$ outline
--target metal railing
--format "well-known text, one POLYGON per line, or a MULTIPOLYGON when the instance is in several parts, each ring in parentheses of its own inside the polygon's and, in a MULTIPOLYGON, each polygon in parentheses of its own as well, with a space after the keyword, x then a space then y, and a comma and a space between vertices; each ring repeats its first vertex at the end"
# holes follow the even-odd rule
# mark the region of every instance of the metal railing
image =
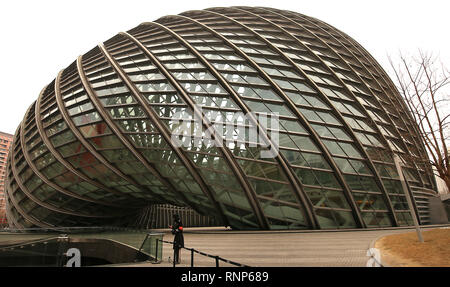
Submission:
MULTIPOLYGON (((183 249, 190 251, 191 256, 190 260, 191 259, 190 267, 194 267, 194 253, 197 253, 204 256, 212 258, 215 260, 215 267, 219 267, 219 263, 220 261, 239 267, 251 267, 247 265, 246 265, 226 259, 219 256, 208 254, 200 251, 193 248, 181 247, 183 249)), ((161 241, 163 243, 168 243, 173 245, 175 243, 174 242, 162 240, 158 239, 157 241, 161 241)), ((176 263, 173 259, 173 267, 176 267, 176 263)), ((175 260, 175 254, 176 250, 174 248, 174 258, 175 260)))

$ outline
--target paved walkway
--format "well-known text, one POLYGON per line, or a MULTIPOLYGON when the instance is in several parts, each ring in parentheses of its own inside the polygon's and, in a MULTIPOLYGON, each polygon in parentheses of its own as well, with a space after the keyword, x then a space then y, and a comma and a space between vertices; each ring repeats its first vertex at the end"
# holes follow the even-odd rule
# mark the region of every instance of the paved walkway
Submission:
MULTIPOLYGON (((243 232, 219 230, 203 231, 195 231, 185 227, 185 246, 191 248, 250 266, 300 266, 322 267, 349 266, 366 266, 368 259, 366 253, 372 241, 383 235, 415 231, 413 229, 373 230, 365 231, 365 230, 338 232, 315 231, 311 232, 243 232)), ((141 266, 164 267, 172 266, 167 257, 173 257, 172 245, 164 243, 163 252, 163 261, 159 264, 144 263, 125 265, 120 266, 141 266)), ((194 260, 195 266, 215 266, 215 259, 195 254, 194 260)), ((190 266, 190 252, 183 249, 181 253, 181 264, 176 266, 190 266)), ((165 231, 164 240, 172 241, 173 237, 169 232, 165 231)), ((219 266, 231 266, 221 262, 219 266)))

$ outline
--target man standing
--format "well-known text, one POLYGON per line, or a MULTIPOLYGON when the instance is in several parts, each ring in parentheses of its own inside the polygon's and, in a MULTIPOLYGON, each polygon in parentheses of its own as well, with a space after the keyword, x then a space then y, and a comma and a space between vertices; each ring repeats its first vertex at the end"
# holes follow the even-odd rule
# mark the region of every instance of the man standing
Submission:
POLYGON ((174 252, 174 260, 175 264, 179 264, 180 263, 180 259, 179 255, 180 249, 184 247, 183 227, 182 224, 180 217, 178 214, 174 214, 174 224, 170 226, 168 226, 172 229, 172 233, 174 236, 174 242, 173 246, 174 252))

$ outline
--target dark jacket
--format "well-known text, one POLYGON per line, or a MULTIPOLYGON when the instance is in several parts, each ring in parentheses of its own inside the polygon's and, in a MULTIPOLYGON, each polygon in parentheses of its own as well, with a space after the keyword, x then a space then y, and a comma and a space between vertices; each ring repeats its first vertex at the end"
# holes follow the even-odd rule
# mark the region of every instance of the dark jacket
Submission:
POLYGON ((175 221, 172 227, 172 234, 174 234, 174 241, 173 248, 180 248, 184 247, 184 246, 183 227, 181 221, 175 221))

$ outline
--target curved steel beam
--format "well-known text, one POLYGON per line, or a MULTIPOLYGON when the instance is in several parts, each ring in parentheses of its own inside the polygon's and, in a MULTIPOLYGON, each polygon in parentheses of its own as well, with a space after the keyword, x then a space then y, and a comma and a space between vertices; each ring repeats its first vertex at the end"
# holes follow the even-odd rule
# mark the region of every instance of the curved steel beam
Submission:
MULTIPOLYGON (((73 122, 66 109, 63 102, 60 88, 60 82, 61 76, 64 70, 61 70, 55 80, 55 95, 58 107, 64 120, 69 128, 81 144, 100 162, 109 169, 115 174, 131 184, 136 186, 140 186, 135 181, 128 176, 124 174, 114 166, 107 161, 100 153, 96 151, 94 147, 85 139, 81 133, 77 128, 73 122)), ((117 194, 122 196, 124 195, 135 200, 137 199, 126 194, 114 190, 110 190, 117 194)))
MULTIPOLYGON (((14 147, 16 140, 22 141, 17 135, 20 131, 22 124, 21 123, 16 132, 12 143, 11 144, 12 147, 10 161, 12 174, 22 193, 29 197, 28 199, 34 201, 28 196, 31 194, 28 190, 24 185, 18 173, 17 173, 15 160, 14 147)), ((25 219, 39 227, 52 227, 52 225, 42 222, 30 216, 23 210, 19 204, 15 199, 12 193, 10 190, 8 185, 7 191, 10 198, 12 202, 18 213, 25 219)), ((30 107, 25 115, 29 113, 28 112, 31 107, 30 107)), ((24 118, 22 122, 25 120, 24 118)))
MULTIPOLYGON (((74 197, 80 200, 85 200, 84 198, 59 186, 48 179, 40 172, 34 164, 26 148, 24 131, 25 133, 25 127, 26 119, 30 112, 32 106, 30 106, 20 126, 20 139, 21 149, 28 166, 41 181, 57 191, 66 195, 70 197, 74 197)), ((56 212, 66 214, 80 217, 95 218, 107 218, 116 217, 114 214, 113 216, 107 215, 96 215, 73 212, 65 209, 64 210, 44 202, 38 199, 30 192, 27 193, 24 191, 29 198, 39 205, 56 212)))
MULTIPOLYGON (((243 9, 238 9, 262 20, 278 29, 297 43, 308 51, 310 55, 320 62, 325 69, 327 69, 335 80, 339 82, 347 93, 349 95, 353 98, 354 102, 361 110, 365 115, 368 120, 372 125, 378 132, 384 142, 386 147, 393 153, 394 153, 387 140, 381 132, 378 126, 368 113, 364 106, 359 102, 354 94, 343 81, 340 77, 338 77, 330 67, 317 55, 306 45, 288 31, 277 24, 263 17, 243 9)), ((396 217, 393 206, 387 191, 384 187, 380 176, 373 162, 365 151, 364 148, 355 135, 353 138, 357 144, 361 146, 361 150, 366 157, 366 159, 369 163, 369 167, 373 174, 375 179, 375 181, 379 182, 378 186, 383 188, 381 190, 384 194, 385 202, 392 213, 392 218, 397 225, 398 225, 396 217)), ((297 25, 299 24, 284 16, 279 14, 274 14, 292 22, 297 25)), ((347 130, 353 130, 344 119, 343 121, 344 125, 348 125, 347 130)), ((301 28, 309 32, 308 28, 302 27, 301 28)), ((341 59, 346 65, 348 63, 341 58, 341 59)), ((334 50, 330 47, 328 48, 334 52, 334 50)), ((356 206, 354 203, 352 205, 356 206)), ((274 12, 268 11, 272 13, 274 12)))
MULTIPOLYGON (((382 183, 379 177, 376 169, 373 163, 359 140, 356 136, 353 130, 347 123, 340 112, 336 110, 331 102, 320 90, 313 80, 302 70, 294 63, 292 59, 285 54, 277 47, 264 37, 249 27, 231 18, 215 12, 212 12, 227 18, 246 29, 248 31, 252 33, 274 50, 277 51, 280 56, 292 66, 292 68, 302 75, 306 80, 314 89, 318 94, 323 101, 330 107, 332 107, 331 111, 339 120, 343 125, 344 128, 354 141, 355 145, 358 149, 365 157, 368 163, 368 165, 374 176, 374 179, 379 189, 380 189, 387 207, 394 225, 398 225, 396 217, 393 211, 393 207, 389 197, 387 196, 387 192, 382 183)), ((229 8, 243 12, 248 13, 252 13, 247 11, 236 8, 229 8)), ((356 206, 353 200, 352 206, 356 206)), ((264 17, 263 20, 268 21, 264 17)))
MULTIPOLYGON (((389 99, 393 105, 395 105, 394 100, 400 105, 405 112, 406 120, 401 114, 397 117, 404 122, 406 128, 411 135, 416 135, 411 137, 414 142, 417 149, 422 158, 428 160, 427 148, 425 147, 424 143, 421 139, 420 135, 421 133, 418 126, 417 121, 414 120, 414 115, 410 113, 408 108, 405 103, 402 99, 395 85, 389 77, 385 77, 387 74, 377 61, 361 46, 358 44, 352 44, 366 59, 375 69, 380 75, 387 87, 391 91, 392 99, 390 96, 389 99), (404 121, 409 120, 409 124, 404 121)), ((429 180, 431 184, 436 189, 435 179, 433 174, 431 165, 428 164, 428 171, 424 167, 424 171, 429 180)), ((425 161, 426 164, 429 161, 425 161)))
MULTIPOLYGON (((260 125, 246 104, 241 100, 239 96, 220 73, 219 73, 215 67, 210 64, 208 60, 185 40, 179 35, 161 24, 157 23, 157 24, 162 26, 167 31, 168 31, 180 41, 203 63, 228 92, 231 97, 248 116, 254 126, 258 127, 258 129, 262 131, 264 130, 260 125)), ((279 153, 276 158, 280 165, 284 174, 285 174, 298 198, 303 205, 306 214, 305 218, 311 227, 315 229, 318 228, 318 222, 313 210, 312 205, 307 198, 292 172, 287 165, 286 160, 279 153)), ((268 146, 272 147, 276 146, 266 133, 261 133, 261 135, 268 146)), ((256 199, 256 193, 252 190, 252 195, 259 207, 259 204, 256 199)), ((240 171, 240 167, 235 162, 235 157, 230 158, 240 171)), ((171 17, 183 17, 179 15, 171 17)))
MULTIPOLYGON (((16 219, 12 214, 12 208, 15 208, 14 205, 10 206, 10 202, 8 201, 7 196, 9 199, 9 193, 6 189, 9 188, 9 187, 5 185, 5 193, 4 192, 5 198, 5 214, 7 222, 9 226, 14 228, 15 229, 20 229, 25 228, 19 224, 18 223, 16 219)), ((20 213, 17 212, 19 215, 20 217, 20 213)))
MULTIPOLYGON (((107 187, 100 183, 91 179, 85 175, 74 168, 71 163, 67 162, 61 155, 53 146, 44 130, 41 115, 41 103, 46 87, 44 87, 39 96, 36 102, 35 109, 35 113, 36 125, 40 136, 43 142, 52 155, 66 168, 74 174, 85 181, 97 187, 106 191, 111 191, 107 187)), ((111 203, 104 202, 97 200, 78 195, 70 191, 67 191, 69 195, 82 200, 102 205, 115 207, 126 208, 131 208, 111 203)))
MULTIPOLYGON (((398 138, 406 152, 412 157, 410 150, 403 138, 402 134, 399 130, 384 106, 378 99, 378 98, 372 91, 370 86, 354 69, 348 62, 344 60, 342 56, 333 48, 319 35, 302 26, 303 29, 314 36, 330 49, 341 61, 346 67, 350 69, 353 73, 367 89, 377 103, 380 109, 390 122, 391 125, 395 130, 398 136, 398 138)), ((386 99, 394 106, 395 105, 391 97, 389 97, 387 92, 373 74, 350 49, 340 41, 337 38, 322 27, 308 18, 296 13, 294 16, 301 18, 319 29, 326 34, 336 42, 344 49, 352 55, 354 59, 358 62, 362 69, 365 70, 366 74, 371 76, 372 81, 377 84, 377 87, 383 91, 386 99)), ((276 12, 272 9, 260 8, 267 12, 269 12, 279 16, 299 26, 300 26, 296 21, 291 19, 280 13, 276 12)), ((412 134, 404 119, 400 115, 399 119, 403 122, 404 127, 412 134)), ((379 71, 377 71, 380 77, 384 79, 384 75, 379 71)), ((371 61, 362 53, 360 54, 369 62, 371 61)), ((417 144, 416 139, 411 136, 412 140, 417 144)), ((346 41, 350 46, 352 44, 346 39, 346 41)), ((417 166, 414 161, 413 163, 417 170, 417 166)), ((393 152, 392 148, 388 145, 389 149, 393 152)), ((419 149, 417 149, 419 153, 423 152, 419 149)), ((384 135, 380 133, 383 138, 385 139, 384 135)), ((375 65, 371 65, 376 69, 375 65)), ((391 89, 390 93, 393 94, 391 89)), ((418 179, 422 182, 421 178, 418 179)))
MULTIPOLYGON (((264 79, 270 83, 272 87, 285 102, 289 108, 297 117, 302 126, 306 129, 311 136, 312 140, 316 143, 327 161, 330 165, 343 189, 345 195, 350 206, 356 223, 360 228, 365 226, 357 207, 352 205, 354 202, 351 192, 342 175, 342 174, 337 166, 328 150, 320 139, 319 136, 309 123, 305 116, 297 109, 292 101, 284 92, 260 66, 256 63, 235 45, 220 34, 216 32, 217 36, 225 41, 232 47, 254 67, 264 79)), ((253 30, 222 14, 211 11, 206 11, 225 18, 234 23, 236 23, 241 26, 246 30, 253 34, 256 34, 253 30)), ((295 179, 298 181, 299 185, 302 185, 301 181, 295 176, 295 179)), ((305 194, 307 201, 310 202, 309 197, 305 194)), ((312 203, 309 203, 313 211, 312 203)), ((258 33, 257 37, 260 37, 258 33)))
MULTIPOLYGON (((140 41, 133 36, 125 32, 119 33, 126 37, 139 47, 139 48, 152 62, 158 69, 174 87, 185 102, 199 119, 202 119, 202 124, 206 129, 211 130, 215 128, 209 123, 207 119, 203 117, 197 106, 183 89, 180 85, 170 73, 158 59, 154 56, 152 52, 147 49, 140 41)), ((224 149, 221 144, 224 141, 220 138, 219 133, 213 132, 211 136, 218 145, 217 146, 221 152, 225 157, 230 156, 224 149)), ((264 228, 268 228, 263 225, 259 224, 264 228)), ((221 215, 225 218, 225 215, 221 215)))
POLYGON ((195 180, 199 185, 202 191, 209 200, 212 205, 214 206, 221 217, 223 223, 228 224, 228 221, 225 216, 222 209, 215 200, 210 190, 190 161, 180 148, 175 146, 172 142, 170 133, 160 120, 157 115, 147 104, 139 90, 136 87, 121 68, 119 64, 113 58, 102 44, 98 47, 112 67, 135 97, 153 124, 161 134, 172 149, 178 156, 183 164, 195 180))
MULTIPOLYGON (((391 105, 396 106, 392 99, 393 98, 396 100, 397 104, 401 105, 406 112, 405 113, 411 122, 410 116, 407 112, 408 110, 404 103, 396 94, 396 90, 392 88, 393 83, 389 77, 385 78, 386 72, 379 65, 377 61, 361 46, 349 36, 336 29, 333 29, 345 40, 347 44, 351 46, 363 56, 372 66, 379 75, 390 91, 392 97, 388 96, 387 92, 369 69, 354 54, 351 50, 334 36, 304 15, 296 13, 293 15, 297 16, 300 15, 300 18, 304 19, 324 31, 336 40, 343 47, 357 59, 361 66, 372 78, 384 92, 388 101, 389 101, 391 105)), ((422 142, 418 143, 415 136, 410 136, 415 143, 418 151, 422 158, 428 158, 428 156, 423 154, 425 149, 422 142), (419 146, 423 149, 418 148, 419 146)), ((415 129, 416 136, 418 135, 417 126, 413 124, 408 125, 400 114, 396 116, 402 121, 408 132, 412 135, 413 133, 410 128, 410 126, 415 129)), ((416 201, 411 192, 410 194, 414 209, 418 219, 420 220, 418 211, 416 201)), ((402 135, 381 103, 380 103, 383 111, 387 114, 388 118, 393 124, 393 126, 399 135, 402 135)), ((434 180, 430 177, 429 172, 424 170, 426 175, 428 176, 431 184, 433 185, 434 180)), ((407 152, 410 154, 409 148, 407 146, 404 142, 402 136, 400 136, 401 141, 406 147, 407 152)), ((420 172, 416 162, 412 162, 418 173, 420 172)), ((425 185, 419 173, 419 180, 422 186, 426 186, 425 185)), ((331 28, 331 26, 321 21, 317 21, 331 28)), ((408 197, 408 193, 404 195, 408 197)), ((405 183, 409 186, 408 182, 405 183)))
MULTIPOLYGON (((372 94, 373 99, 377 102, 380 108, 384 113, 384 114, 390 122, 392 126, 398 134, 398 137, 404 148, 411 158, 413 158, 407 145, 404 141, 403 137, 391 117, 382 104, 378 99, 373 93, 370 87, 354 69, 351 65, 347 63, 337 51, 327 44, 327 42, 313 32, 306 28, 302 27, 303 28, 318 39, 332 51, 333 51, 338 58, 351 70, 366 87, 368 91, 372 94)), ((315 26, 330 37, 334 39, 338 43, 357 60, 362 69, 364 69, 368 75, 372 77, 371 79, 384 93, 389 102, 394 106, 392 99, 388 96, 386 91, 383 87, 364 64, 360 60, 347 46, 342 44, 338 39, 326 30, 314 22, 310 20, 306 17, 300 16, 300 18, 315 26)), ((263 8, 264 10, 269 12, 274 13, 298 25, 298 23, 283 15, 272 11, 272 10, 263 8)), ((408 126, 402 117, 399 117, 408 131, 411 132, 408 126)), ((416 214, 418 214, 416 204, 413 198, 413 207, 415 210, 416 214)), ((425 186, 420 175, 419 176, 419 180, 422 186, 425 186)), ((417 164, 413 161, 412 163, 417 170, 418 170, 417 164)), ((388 146, 392 154, 395 154, 389 144, 388 146)), ((386 140, 384 136, 379 129, 378 129, 383 139, 386 140)), ((381 71, 377 71, 383 79, 384 76, 379 72, 381 71)), ((349 45, 351 45, 348 40, 346 40, 349 45)), ((422 152, 418 148, 419 154, 422 152)), ((414 137, 411 138, 415 141, 414 137)), ((405 196, 409 196, 406 193, 405 196)), ((369 60, 365 57, 369 62, 369 60)))
MULTIPOLYGON (((195 103, 166 68, 161 63, 153 54, 153 53, 146 48, 140 41, 131 35, 127 33, 122 33, 133 41, 152 61, 176 89, 183 99, 185 103, 189 106, 191 110, 198 118, 202 120, 202 125, 208 130, 214 130, 211 135, 214 140, 218 145, 217 146, 221 152, 237 175, 241 185, 246 193, 246 196, 249 202, 253 201, 252 193, 251 188, 247 182, 243 186, 245 175, 241 169, 234 166, 235 162, 232 160, 232 156, 229 150, 222 146, 223 140, 220 135, 208 119, 204 117, 198 107, 195 103)), ((261 218, 260 223, 261 227, 268 229, 267 220, 261 218)), ((250 203, 255 213, 257 215, 256 203, 250 203)))
MULTIPOLYGON (((387 74, 380 65, 367 50, 349 36, 328 24, 317 19, 313 19, 321 24, 332 29, 344 39, 348 45, 351 46, 365 58, 372 66, 378 74, 389 90, 392 97, 387 96, 387 98, 392 105, 395 105, 393 98, 403 109, 401 110, 407 111, 409 110, 399 96, 396 86, 389 77, 386 77, 387 74)), ((398 117, 404 124, 410 134, 416 134, 416 135, 420 134, 417 129, 416 123, 408 112, 405 112, 409 125, 405 121, 404 117, 398 116, 398 117), (414 129, 414 133, 411 130, 410 126, 414 129)), ((349 52, 361 63, 362 68, 369 72, 373 80, 377 82, 382 89, 382 90, 386 92, 386 90, 363 63, 354 54, 346 45, 341 45, 349 52)), ((321 29, 327 31, 316 23, 309 17, 301 14, 288 11, 284 11, 308 21, 321 29)), ((421 146, 421 149, 418 148, 419 153, 421 153, 422 157, 427 158, 426 151, 421 141, 412 136, 412 138, 417 147, 421 146)), ((331 36, 338 42, 342 44, 334 35, 331 36)), ((328 31, 327 33, 331 35, 328 31)))
MULTIPOLYGON (((189 203, 190 202, 182 193, 177 191, 172 184, 167 181, 154 167, 154 166, 145 159, 130 142, 123 134, 120 129, 114 121, 109 113, 108 114, 99 100, 97 95, 86 76, 82 63, 82 56, 79 56, 77 60, 77 70, 83 86, 89 98, 108 126, 115 134, 123 144, 142 164, 146 169, 162 183, 172 192, 177 193, 180 197, 182 199, 189 203)), ((151 193, 152 195, 157 197, 162 203, 164 200, 160 195, 151 193)), ((144 190, 148 188, 142 187, 144 190)))

